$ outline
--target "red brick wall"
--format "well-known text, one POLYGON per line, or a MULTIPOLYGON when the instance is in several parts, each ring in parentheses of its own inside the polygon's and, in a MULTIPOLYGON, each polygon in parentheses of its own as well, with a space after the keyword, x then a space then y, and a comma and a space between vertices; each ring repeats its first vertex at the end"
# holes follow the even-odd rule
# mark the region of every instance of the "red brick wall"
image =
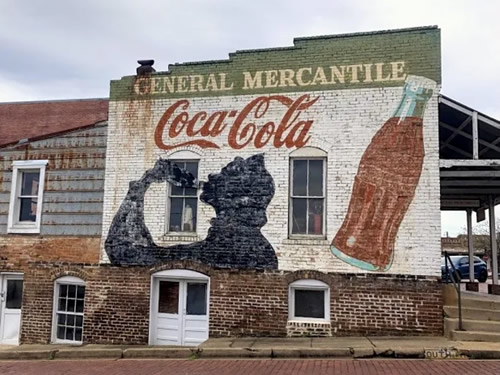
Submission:
POLYGON ((84 313, 84 341, 91 343, 120 344, 148 344, 150 275, 147 269, 138 267, 124 268, 93 265, 59 264, 31 264, 25 273, 22 317, 21 338, 21 343, 49 343, 51 339, 51 332, 53 305, 54 281, 59 277, 69 275, 78 277, 86 281, 86 291, 84 313))
POLYGON ((40 267, 32 268, 30 267, 24 275, 24 281, 20 343, 40 343, 44 344, 50 342, 50 336, 52 320, 54 284, 50 276, 50 269, 40 267))
POLYGON ((0 236, 0 270, 5 271, 22 271, 29 262, 62 262, 85 263, 96 263, 99 261, 100 247, 100 237, 58 236, 10 235, 0 236))
POLYGON ((120 268, 104 266, 91 269, 86 298, 84 328, 84 341, 90 343, 115 344, 147 344, 149 335, 150 289, 150 275, 147 269, 138 267, 120 268))
MULTIPOLYGON (((384 275, 325 274, 315 271, 301 271, 293 273, 215 270, 192 264, 173 263, 160 269, 183 267, 206 273, 210 276, 210 337, 239 336, 285 336, 288 311, 288 283, 305 278, 320 279, 331 286, 331 331, 333 336, 378 335, 442 335, 442 314, 441 286, 437 279, 384 275)), ((46 343, 50 341, 52 314, 53 284, 56 278, 68 274, 78 276, 86 281, 84 342, 100 344, 148 344, 149 330, 150 281, 153 270, 143 267, 86 266, 46 264, 32 264, 26 272, 21 342, 26 343, 46 343)))
POLYGON ((331 322, 333 335, 437 335, 441 335, 443 330, 441 284, 437 281, 412 278, 398 278, 380 277, 369 275, 363 277, 353 276, 333 276, 333 283, 331 291, 331 322))
POLYGON ((211 277, 210 304, 210 337, 227 336, 286 336, 286 323, 288 315, 288 286, 284 277, 277 272, 269 273, 250 271, 243 272, 231 271, 214 272, 211 277))

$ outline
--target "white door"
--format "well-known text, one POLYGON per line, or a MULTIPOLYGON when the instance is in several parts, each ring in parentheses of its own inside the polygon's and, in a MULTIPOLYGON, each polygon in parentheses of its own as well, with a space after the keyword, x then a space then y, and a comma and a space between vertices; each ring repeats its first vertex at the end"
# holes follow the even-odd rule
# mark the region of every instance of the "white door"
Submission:
POLYGON ((21 312, 23 289, 23 279, 22 275, 0 275, 0 344, 4 344, 19 345, 19 335, 21 319, 21 312))
POLYGON ((156 345, 169 345, 196 346, 208 339, 208 278, 188 279, 153 277, 153 302, 151 305, 151 344, 156 345))

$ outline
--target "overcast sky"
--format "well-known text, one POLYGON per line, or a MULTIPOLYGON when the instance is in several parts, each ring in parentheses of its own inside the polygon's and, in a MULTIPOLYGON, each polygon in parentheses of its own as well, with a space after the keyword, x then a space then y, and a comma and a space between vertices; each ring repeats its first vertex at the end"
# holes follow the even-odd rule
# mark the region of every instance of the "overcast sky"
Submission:
MULTIPOLYGON (((14 101, 102 97, 108 97, 110 80, 135 73, 136 60, 154 58, 157 71, 167 70, 169 63, 227 58, 228 53, 236 50, 287 46, 291 45, 294 37, 355 32, 432 25, 439 25, 442 34, 443 94, 500 120, 500 0, 472 0, 344 0, 307 1, 299 0, 254 0, 250 1, 230 0, 158 0, 154 1, 106 0, 75 1, 71 0, 0 0, 0 101, 14 101)), ((454 234, 465 225, 465 219, 447 215, 442 230, 454 234)))

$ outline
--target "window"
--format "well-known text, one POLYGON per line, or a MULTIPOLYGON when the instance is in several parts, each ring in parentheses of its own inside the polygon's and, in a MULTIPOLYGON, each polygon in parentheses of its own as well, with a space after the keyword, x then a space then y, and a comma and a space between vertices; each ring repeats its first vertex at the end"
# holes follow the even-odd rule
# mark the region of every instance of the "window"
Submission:
POLYGON ((325 234, 324 230, 325 222, 325 158, 291 158, 291 190, 290 214, 291 226, 290 231, 291 235, 310 235, 321 236, 325 234))
POLYGON ((290 284, 289 289, 289 320, 321 321, 326 322, 330 322, 330 294, 328 285, 326 283, 316 280, 305 279, 296 281, 290 284))
POLYGON ((21 309, 22 304, 23 284, 23 279, 7 279, 7 290, 5 298, 5 309, 21 309))
MULTIPOLYGON (((198 200, 196 188, 192 188, 178 187, 170 183, 168 205, 169 205, 168 226, 168 232, 196 232, 197 220, 197 208, 198 200)), ((185 161, 173 160, 174 163, 190 172, 197 180, 198 176, 198 160, 189 160, 185 161)))
POLYGON ((45 169, 48 162, 46 159, 39 161, 13 161, 13 169, 8 222, 8 233, 40 233, 41 213, 45 173, 45 169))
POLYGON ((56 280, 55 286, 54 305, 53 330, 53 342, 58 343, 81 343, 83 337, 84 315, 85 284, 83 280, 70 276, 66 276, 56 280))

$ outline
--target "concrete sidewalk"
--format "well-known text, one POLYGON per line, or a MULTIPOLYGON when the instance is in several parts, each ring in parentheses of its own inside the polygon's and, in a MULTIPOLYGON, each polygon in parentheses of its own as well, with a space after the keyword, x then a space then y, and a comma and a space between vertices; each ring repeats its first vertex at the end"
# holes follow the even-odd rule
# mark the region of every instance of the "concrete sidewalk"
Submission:
POLYGON ((198 347, 152 346, 85 345, 78 346, 56 345, 42 345, 0 346, 0 360, 42 360, 65 359, 116 359, 127 358, 131 359, 148 358, 272 358, 371 358, 375 357, 396 358, 459 359, 500 359, 500 343, 451 341, 443 337, 334 337, 330 338, 222 338, 210 339, 198 347))

